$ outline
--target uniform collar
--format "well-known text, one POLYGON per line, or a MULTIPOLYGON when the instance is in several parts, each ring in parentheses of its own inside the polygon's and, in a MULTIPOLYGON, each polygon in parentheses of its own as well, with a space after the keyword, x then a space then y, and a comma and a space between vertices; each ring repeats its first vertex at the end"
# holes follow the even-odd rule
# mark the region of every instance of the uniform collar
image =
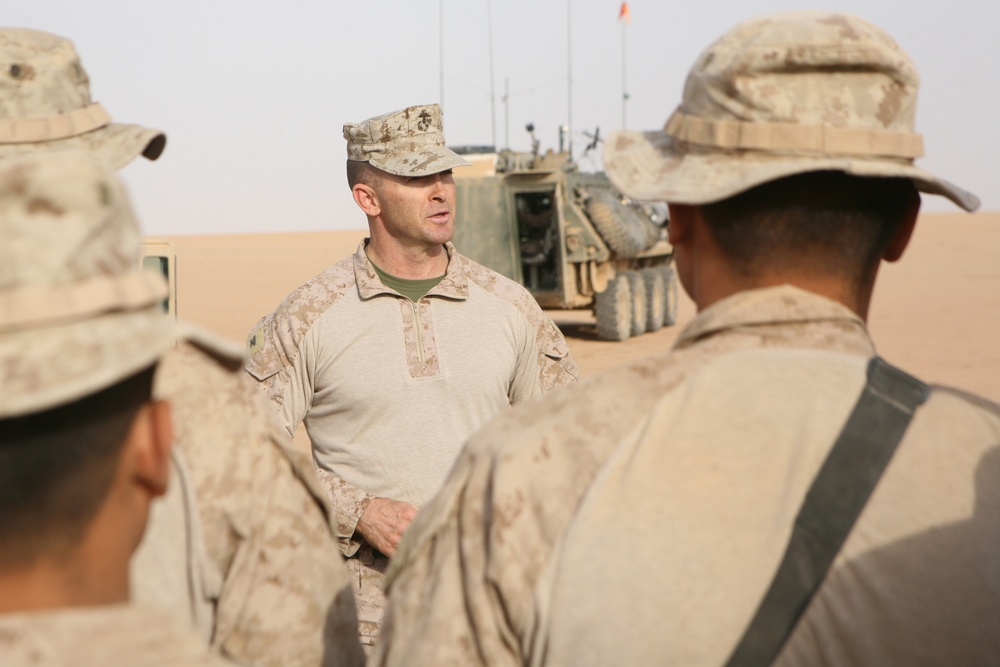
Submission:
POLYGON ((95 667, 112 664, 143 665, 217 664, 205 662, 208 650, 194 634, 175 620, 172 614, 156 609, 137 606, 129 602, 110 605, 43 610, 0 615, 0 662, 39 667, 54 664, 72 664, 82 667, 95 667))
MULTIPOLYGON (((449 260, 444 278, 433 288, 425 296, 438 296, 451 299, 464 300, 468 298, 468 279, 464 265, 454 246, 451 242, 446 242, 445 247, 449 260)), ((365 251, 366 246, 370 239, 366 238, 360 244, 354 256, 354 272, 360 298, 366 300, 380 295, 387 294, 404 298, 399 293, 386 286, 379 278, 365 251)))
POLYGON ((728 297, 703 310, 682 331, 675 344, 676 348, 687 347, 704 338, 728 331, 766 326, 771 327, 787 324, 806 324, 826 322, 834 324, 842 331, 853 331, 871 345, 864 321, 855 313, 840 303, 814 293, 789 285, 743 291, 728 297))

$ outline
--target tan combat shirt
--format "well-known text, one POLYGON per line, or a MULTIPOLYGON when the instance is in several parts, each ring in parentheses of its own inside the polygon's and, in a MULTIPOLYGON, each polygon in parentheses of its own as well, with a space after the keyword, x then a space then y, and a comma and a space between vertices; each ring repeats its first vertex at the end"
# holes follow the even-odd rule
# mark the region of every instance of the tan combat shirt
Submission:
POLYGON ((162 611, 122 604, 97 607, 73 608, 0 615, 0 664, 4 667, 195 667, 223 667, 234 664, 213 653, 172 615, 162 611))
MULTIPOLYGON (((328 503, 307 456, 291 448, 269 405, 241 371, 242 354, 226 355, 219 343, 195 334, 195 342, 182 344, 159 363, 155 393, 172 404, 176 453, 172 485, 183 488, 186 515, 175 543, 186 545, 186 562, 140 558, 132 563, 133 598, 145 604, 175 607, 157 583, 178 578, 177 569, 183 567, 189 583, 193 620, 198 626, 199 610, 208 601, 211 614, 207 640, 224 655, 246 665, 362 665, 363 657, 356 635, 356 614, 348 575, 334 535, 328 503)), ((154 507, 148 532, 176 530, 169 511, 159 518, 154 507)), ((158 543, 170 542, 161 535, 158 543)))
MULTIPOLYGON (((782 556, 802 499, 860 394, 873 345, 860 318, 837 303, 787 286, 740 293, 703 311, 686 327, 672 351, 609 373, 500 417, 471 439, 441 492, 411 525, 388 575, 389 608, 373 665, 724 665, 766 590, 782 556)), ((936 389, 917 414, 830 573, 776 664, 785 665, 1000 665, 1000 407, 952 390, 936 389)))
POLYGON ((359 544, 351 541, 357 522, 369 499, 382 496, 421 506, 436 492, 467 436, 508 405, 539 395, 545 389, 574 382, 578 374, 561 333, 523 287, 459 255, 448 243, 449 265, 444 279, 415 303, 383 285, 364 252, 364 241, 353 256, 341 261, 290 294, 275 311, 261 320, 250 334, 247 371, 262 384, 290 435, 304 419, 316 462, 324 472, 338 514, 339 533, 346 556, 356 552, 359 544))

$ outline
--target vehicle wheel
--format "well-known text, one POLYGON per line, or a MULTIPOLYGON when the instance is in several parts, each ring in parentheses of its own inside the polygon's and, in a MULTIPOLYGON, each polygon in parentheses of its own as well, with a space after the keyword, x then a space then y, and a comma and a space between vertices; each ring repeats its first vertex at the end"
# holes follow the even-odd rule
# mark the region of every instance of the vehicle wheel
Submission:
POLYGON ((622 341, 628 339, 631 333, 632 315, 632 301, 630 281, 626 275, 622 273, 609 280, 607 288, 595 296, 595 314, 597 325, 597 335, 601 340, 622 341))
POLYGON ((664 301, 665 305, 664 310, 664 317, 663 321, 665 326, 671 326, 676 323, 678 303, 678 281, 673 266, 667 266, 661 268, 664 278, 664 301))
POLYGON ((647 332, 647 324, 648 314, 645 284, 644 279, 638 271, 629 270, 622 273, 627 277, 629 282, 631 291, 631 336, 637 336, 647 332))
POLYGON ((651 332, 661 329, 664 324, 666 308, 665 285, 665 278, 663 273, 659 268, 649 267, 639 271, 644 281, 647 310, 647 330, 651 332))
MULTIPOLYGON (((651 233, 648 228, 655 227, 651 221, 644 219, 640 213, 624 205, 613 191, 606 189, 595 189, 586 204, 586 213, 603 239, 615 254, 623 258, 631 258, 654 243, 655 239, 650 242, 651 233)), ((655 232, 658 238, 660 229, 656 228, 655 232)))

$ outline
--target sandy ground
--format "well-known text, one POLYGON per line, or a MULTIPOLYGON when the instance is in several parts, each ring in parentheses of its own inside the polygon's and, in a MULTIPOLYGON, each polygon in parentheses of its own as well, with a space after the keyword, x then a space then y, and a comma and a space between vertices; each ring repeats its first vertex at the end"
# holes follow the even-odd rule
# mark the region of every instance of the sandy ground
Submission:
MULTIPOLYGON (((881 356, 927 381, 958 386, 1000 402, 1000 350, 997 345, 1000 301, 1000 213, 930 214, 922 217, 906 255, 899 263, 883 266, 868 320, 881 356)), ((243 340, 257 318, 274 308, 286 293, 336 260, 353 252, 364 233, 360 231, 167 238, 177 258, 177 308, 179 316, 202 324, 230 338, 243 340)), ((676 326, 618 343, 597 341, 590 311, 550 311, 552 318, 563 329, 573 354, 585 376, 670 348, 679 331, 695 314, 694 306, 682 293, 676 326)))

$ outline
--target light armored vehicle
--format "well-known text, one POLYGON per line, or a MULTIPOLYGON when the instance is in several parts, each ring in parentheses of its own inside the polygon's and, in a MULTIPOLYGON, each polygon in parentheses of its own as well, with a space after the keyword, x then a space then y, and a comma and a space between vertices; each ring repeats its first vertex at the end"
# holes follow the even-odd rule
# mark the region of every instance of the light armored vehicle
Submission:
POLYGON ((672 249, 668 241, 666 208, 632 203, 614 189, 605 173, 582 173, 566 152, 497 152, 481 147, 452 147, 473 164, 454 171, 457 189, 457 221, 454 242, 461 253, 524 285, 544 309, 593 308, 599 338, 619 341, 675 323, 677 304, 677 282, 672 264, 672 249))

